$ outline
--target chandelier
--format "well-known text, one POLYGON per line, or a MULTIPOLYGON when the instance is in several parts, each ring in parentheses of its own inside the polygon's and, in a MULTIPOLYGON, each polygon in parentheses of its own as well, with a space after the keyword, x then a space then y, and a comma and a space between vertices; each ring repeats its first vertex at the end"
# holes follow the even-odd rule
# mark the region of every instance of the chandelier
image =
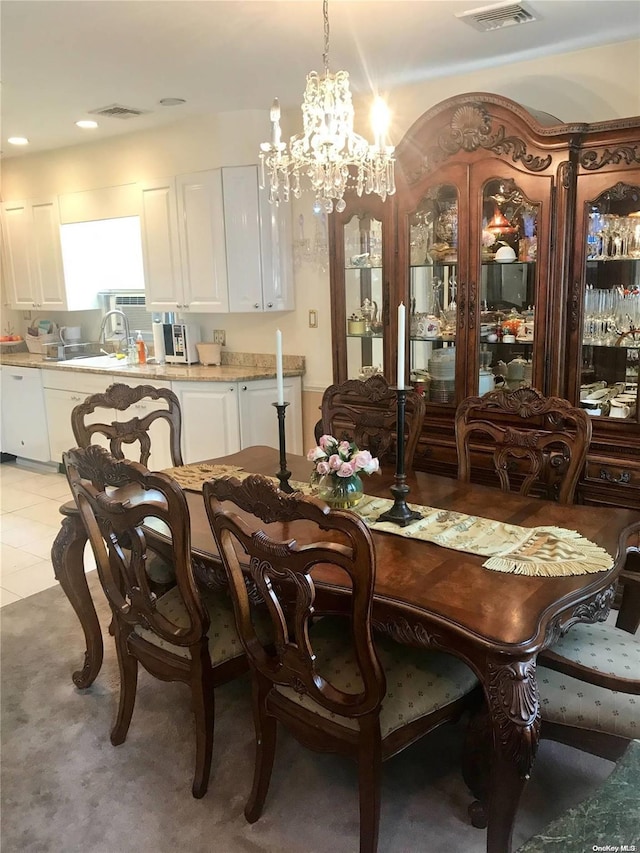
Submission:
POLYGON ((372 144, 353 131, 354 113, 348 75, 345 71, 329 73, 329 33, 328 0, 323 0, 324 38, 324 75, 312 71, 307 76, 302 108, 303 118, 303 133, 291 137, 288 148, 281 140, 279 100, 274 100, 270 113, 272 128, 271 141, 260 145, 260 188, 269 187, 269 201, 275 204, 288 201, 291 193, 297 199, 302 194, 301 179, 307 177, 315 194, 314 213, 342 211, 347 207, 343 197, 348 185, 354 186, 359 197, 363 192, 377 194, 384 200, 395 192, 393 147, 384 143, 389 118, 387 107, 379 97, 374 103, 371 116, 376 141, 372 144))

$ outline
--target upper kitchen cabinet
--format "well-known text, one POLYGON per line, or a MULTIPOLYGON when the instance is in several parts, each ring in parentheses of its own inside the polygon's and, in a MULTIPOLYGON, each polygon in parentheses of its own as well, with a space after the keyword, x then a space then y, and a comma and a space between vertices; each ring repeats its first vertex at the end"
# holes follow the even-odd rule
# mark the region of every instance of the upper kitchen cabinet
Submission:
POLYGON ((330 217, 331 241, 331 297, 334 338, 333 356, 334 380, 339 383, 349 379, 364 379, 376 372, 386 373, 389 360, 389 301, 390 283, 393 279, 394 246, 394 233, 390 203, 385 205, 378 196, 368 195, 358 198, 352 193, 348 198, 347 209, 341 213, 335 213, 330 217))
POLYGON ((221 173, 219 169, 200 173, 150 181, 141 185, 142 236, 147 307, 153 310, 207 313, 220 313, 229 311, 221 173))
POLYGON ((575 222, 571 240, 572 255, 565 369, 567 397, 585 408, 592 417, 593 433, 583 492, 586 501, 598 503, 640 506, 640 414, 639 381, 640 353, 640 118, 591 125, 583 135, 577 157, 575 222))
POLYGON ((62 259, 58 201, 55 197, 21 202, 7 202, 2 205, 3 249, 7 297, 11 308, 25 310, 82 310, 96 307, 96 295, 85 288, 66 287, 62 259))
POLYGON ((257 166, 223 167, 222 174, 229 289, 229 311, 234 312, 252 312, 293 310, 294 302, 290 204, 270 205, 266 192, 259 190, 257 166))
POLYGON ((142 205, 142 232, 147 306, 152 310, 206 313, 289 310, 293 307, 292 255, 288 206, 272 207, 259 193, 256 166, 219 169, 146 182, 141 185, 142 205))

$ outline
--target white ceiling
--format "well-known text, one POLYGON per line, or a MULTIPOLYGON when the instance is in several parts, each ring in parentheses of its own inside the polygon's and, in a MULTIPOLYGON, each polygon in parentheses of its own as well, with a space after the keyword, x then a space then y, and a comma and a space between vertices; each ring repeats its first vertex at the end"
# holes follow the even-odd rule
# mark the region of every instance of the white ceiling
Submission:
MULTIPOLYGON (((197 114, 246 109, 267 109, 276 95, 284 108, 300 105, 306 72, 322 69, 323 28, 321 0, 31 0, 4 0, 0 3, 2 95, 2 146, 5 157, 31 153, 149 128, 197 114), (73 125, 91 110, 115 104, 151 111, 148 115, 132 119, 100 118, 99 130, 83 131, 73 125), (31 144, 22 150, 6 144, 7 136, 28 136, 31 144), (185 97, 186 105, 165 108, 157 103, 164 97, 185 97)), ((487 5, 486 0, 331 0, 329 7, 331 30, 331 68, 349 70, 354 94, 376 90, 383 93, 394 86, 528 58, 640 37, 640 0, 527 0, 540 21, 482 34, 455 18, 454 14, 487 5)))

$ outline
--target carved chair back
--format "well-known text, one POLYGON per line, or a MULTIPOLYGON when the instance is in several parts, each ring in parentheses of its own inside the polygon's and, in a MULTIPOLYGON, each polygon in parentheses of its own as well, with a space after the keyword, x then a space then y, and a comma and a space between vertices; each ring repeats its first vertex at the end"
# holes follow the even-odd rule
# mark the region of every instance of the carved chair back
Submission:
POLYGON ((584 466, 591 437, 591 421, 584 410, 574 407, 562 398, 544 396, 534 388, 521 388, 514 391, 497 390, 480 397, 471 397, 462 401, 456 412, 455 425, 459 479, 468 482, 471 477, 472 458, 479 462, 490 451, 493 469, 503 491, 516 491, 524 495, 531 493, 562 503, 569 503, 573 501, 578 480, 584 466))
POLYGON ((363 522, 352 513, 331 509, 323 502, 300 494, 284 495, 267 478, 254 474, 241 482, 231 477, 205 483, 203 491, 207 513, 229 580, 240 638, 252 668, 271 684, 291 687, 298 693, 307 695, 330 712, 350 717, 378 711, 385 691, 385 680, 373 643, 370 619, 375 571, 375 556, 371 535, 363 522), (348 692, 338 689, 317 668, 309 629, 314 610, 315 589, 311 573, 316 564, 331 565, 349 577, 353 590, 350 602, 353 650, 361 677, 361 685, 348 692), (271 626, 271 636, 261 638, 255 628, 247 582, 266 603, 271 626), (273 538, 263 527, 272 523, 285 525, 283 535, 273 538))
POLYGON ((189 512, 183 492, 174 480, 162 473, 152 473, 138 463, 115 458, 99 445, 90 445, 85 449, 77 448, 62 454, 69 482, 95 556, 98 574, 115 619, 127 635, 138 625, 153 632, 163 641, 181 646, 194 646, 204 640, 209 626, 209 618, 197 590, 191 564, 189 512), (168 547, 178 589, 188 619, 181 618, 177 624, 156 609, 157 596, 150 587, 146 564, 153 552, 148 547, 143 526, 154 527, 169 539, 168 547))
POLYGON ((72 410, 71 422, 75 440, 80 447, 88 447, 97 433, 108 439, 111 452, 117 458, 124 458, 123 445, 138 442, 140 448, 139 461, 144 467, 148 465, 151 449, 150 428, 155 421, 166 421, 169 432, 169 443, 172 465, 178 466, 183 464, 180 446, 181 434, 181 412, 178 398, 170 389, 158 388, 148 385, 132 387, 119 383, 114 383, 102 394, 92 395, 72 410), (95 422, 90 424, 87 418, 100 408, 123 411, 136 407, 143 400, 166 401, 166 408, 159 408, 140 417, 135 415, 125 422, 116 421, 108 423, 95 422))
MULTIPOLYGON (((316 441, 324 434, 330 434, 339 439, 353 440, 359 448, 368 450, 382 461, 395 462, 397 412, 395 392, 381 375, 374 375, 365 381, 351 380, 329 386, 324 392, 321 407, 321 420, 316 424, 315 433, 316 441)), ((425 403, 423 397, 410 389, 406 396, 405 419, 405 446, 404 463, 406 472, 411 470, 425 415, 425 403)))

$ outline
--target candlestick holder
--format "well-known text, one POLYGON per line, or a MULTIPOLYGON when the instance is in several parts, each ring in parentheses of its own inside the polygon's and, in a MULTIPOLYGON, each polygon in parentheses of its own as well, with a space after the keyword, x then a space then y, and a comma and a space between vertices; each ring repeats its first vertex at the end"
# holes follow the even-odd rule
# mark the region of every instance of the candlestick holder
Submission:
POLYGON ((410 509, 406 502, 406 497, 410 490, 406 483, 406 476, 404 468, 405 416, 407 389, 396 387, 392 389, 396 392, 397 401, 396 436, 396 465, 395 484, 389 488, 394 498, 394 504, 389 510, 378 517, 378 522, 387 521, 403 527, 424 517, 421 513, 410 509))
POLYGON ((285 428, 285 422, 286 408, 289 404, 288 402, 276 403, 271 404, 277 409, 278 422, 279 448, 280 460, 279 458, 280 469, 277 473, 281 491, 291 494, 294 490, 288 482, 291 475, 291 471, 287 470, 286 451, 285 428))

